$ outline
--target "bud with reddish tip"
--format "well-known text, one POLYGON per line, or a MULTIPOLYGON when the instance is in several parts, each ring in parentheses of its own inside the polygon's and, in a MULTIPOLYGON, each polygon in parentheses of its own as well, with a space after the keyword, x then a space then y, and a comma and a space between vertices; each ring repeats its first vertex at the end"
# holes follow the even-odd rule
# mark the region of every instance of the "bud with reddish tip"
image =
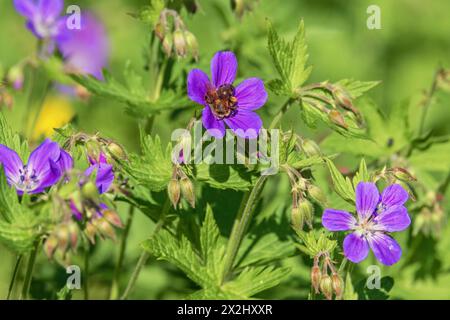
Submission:
POLYGON ((194 187, 191 181, 187 177, 183 177, 180 181, 181 192, 183 196, 188 202, 191 206, 193 208, 195 208, 195 196, 194 187))
POLYGON ((58 245, 58 239, 55 235, 51 234, 46 240, 44 244, 44 251, 48 258, 51 259, 52 259, 53 256, 56 249, 58 245))
POLYGON ((116 239, 116 235, 114 230, 107 220, 104 218, 98 218, 94 220, 93 219, 93 223, 99 231, 104 237, 110 238, 114 240, 116 239))
POLYGON ((77 246, 78 240, 78 235, 79 229, 76 223, 72 222, 73 223, 69 223, 68 228, 70 243, 72 250, 75 250, 77 246))
POLYGON ((69 243, 69 228, 66 226, 68 225, 62 224, 64 225, 60 225, 55 232, 56 236, 58 240, 58 248, 61 252, 64 256, 64 254, 67 250, 69 243))
POLYGON ((331 278, 332 282, 332 286, 338 300, 342 298, 343 290, 343 281, 341 277, 336 273, 333 273, 331 278))
POLYGON ((12 86, 15 90, 21 90, 23 87, 24 80, 24 76, 23 71, 21 66, 13 66, 9 71, 7 75, 7 80, 12 86))
POLYGON ((348 126, 345 121, 344 118, 340 112, 336 110, 331 110, 328 115, 329 119, 334 123, 339 126, 344 128, 348 128, 348 126))
POLYGON ((97 228, 95 227, 93 223, 89 222, 85 224, 87 225, 86 226, 84 232, 87 237, 92 244, 95 244, 95 237, 97 232, 97 228))
POLYGON ((314 265, 311 270, 311 282, 312 286, 314 289, 316 294, 320 293, 319 292, 321 279, 322 276, 320 268, 318 265, 314 265))
POLYGON ((115 226, 119 228, 123 228, 123 224, 121 220, 119 215, 113 210, 109 209, 102 211, 104 218, 110 223, 115 226))
POLYGON ((169 198, 175 209, 176 209, 177 206, 180 199, 181 191, 180 184, 178 180, 174 178, 175 179, 171 179, 168 186, 168 194, 169 198))
POLYGON ((331 277, 327 274, 323 275, 322 276, 320 282, 320 290, 327 300, 331 300, 332 299, 333 289, 332 281, 331 277))

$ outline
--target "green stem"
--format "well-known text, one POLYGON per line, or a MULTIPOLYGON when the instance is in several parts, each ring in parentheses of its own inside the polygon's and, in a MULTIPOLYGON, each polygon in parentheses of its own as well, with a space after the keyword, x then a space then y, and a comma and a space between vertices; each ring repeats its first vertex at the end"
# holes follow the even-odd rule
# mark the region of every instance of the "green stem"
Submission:
POLYGON ((14 286, 20 266, 23 256, 21 255, 19 255, 16 260, 14 267, 12 276, 9 287, 7 295, 6 300, 10 300, 11 296, 14 286))
MULTIPOLYGON (((147 261, 150 256, 147 251, 143 251, 140 256, 136 266, 130 279, 125 290, 120 299, 121 300, 126 300, 133 289, 142 269, 146 265, 147 261)), ((167 213, 170 208, 170 200, 167 198, 163 207, 161 215, 152 233, 151 238, 155 236, 163 227, 166 221, 166 217, 167 213)))
POLYGON ((32 278, 35 264, 40 243, 40 241, 36 241, 35 247, 34 248, 30 254, 27 267, 24 281, 21 294, 20 296, 20 300, 23 300, 28 298, 29 291, 31 286, 32 278))
POLYGON ((114 300, 118 299, 119 295, 119 280, 122 269, 124 259, 125 255, 127 242, 129 233, 133 219, 134 215, 134 206, 130 205, 128 217, 121 242, 118 260, 115 269, 114 273, 113 280, 110 292, 110 300, 114 300))
POLYGON ((421 136, 423 132, 428 111, 432 101, 432 98, 437 88, 438 77, 440 70, 439 68, 438 70, 436 70, 430 90, 427 93, 422 110, 420 121, 418 136, 420 137, 421 136))
POLYGON ((267 176, 264 175, 259 177, 250 193, 245 195, 242 202, 240 212, 239 212, 234 224, 232 230, 225 255, 224 261, 223 278, 224 282, 231 272, 242 240, 251 220, 255 206, 264 186, 267 176))
POLYGON ((290 97, 282 106, 280 110, 274 117, 268 129, 270 130, 275 128, 281 120, 284 114, 285 114, 289 107, 292 102, 292 100, 290 97))

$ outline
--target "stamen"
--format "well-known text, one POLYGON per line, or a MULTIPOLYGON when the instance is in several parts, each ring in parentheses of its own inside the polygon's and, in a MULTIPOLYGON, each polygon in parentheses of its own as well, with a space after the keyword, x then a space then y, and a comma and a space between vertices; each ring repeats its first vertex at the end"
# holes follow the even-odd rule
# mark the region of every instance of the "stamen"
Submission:
POLYGON ((221 86, 217 89, 209 89, 205 97, 205 100, 210 107, 216 119, 221 120, 233 116, 237 113, 237 99, 235 96, 235 88, 230 84, 226 84, 221 86))

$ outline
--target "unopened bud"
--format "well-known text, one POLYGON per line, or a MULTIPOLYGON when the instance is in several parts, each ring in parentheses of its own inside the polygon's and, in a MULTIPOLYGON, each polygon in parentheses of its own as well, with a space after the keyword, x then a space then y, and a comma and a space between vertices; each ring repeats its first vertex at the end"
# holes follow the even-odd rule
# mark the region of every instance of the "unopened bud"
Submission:
POLYGON ((100 145, 97 140, 93 139, 90 139, 90 140, 86 142, 86 146, 87 154, 90 159, 98 159, 100 155, 101 151, 101 149, 100 145))
POLYGON ((123 228, 123 224, 119 216, 114 210, 108 209, 102 212, 105 219, 113 225, 119 228, 123 228))
POLYGON ((338 300, 342 298, 343 290, 343 283, 342 279, 337 273, 333 273, 331 278, 332 282, 332 286, 338 300))
POLYGON ((180 184, 178 180, 174 178, 175 179, 171 179, 168 186, 168 195, 171 202, 175 209, 176 209, 177 206, 180 199, 181 190, 180 188, 180 184))
POLYGON ((318 147, 317 143, 312 140, 308 139, 304 139, 301 144, 302 151, 303 150, 306 154, 307 156, 311 157, 315 156, 319 156, 321 155, 321 151, 319 145, 318 147))
POLYGON ((327 274, 323 275, 322 276, 320 282, 320 290, 327 300, 331 300, 332 298, 333 288, 332 281, 331 277, 327 274))
POLYGON ((187 177, 183 177, 180 181, 181 192, 184 198, 188 201, 192 208, 195 208, 195 196, 194 187, 191 181, 187 177))
POLYGON ((99 197, 99 194, 98 189, 94 182, 90 181, 89 181, 83 185, 81 190, 83 197, 90 199, 95 199, 99 197))
POLYGON ((6 107, 11 110, 14 104, 14 99, 12 95, 5 91, 6 92, 1 92, 0 90, 0 106, 4 105, 6 107))
POLYGON ((303 220, 312 230, 313 216, 314 210, 312 205, 308 200, 304 199, 299 204, 299 211, 303 218, 303 220))
POLYGON ((58 245, 58 239, 55 235, 51 234, 47 239, 44 244, 44 249, 45 253, 49 259, 52 259, 54 253, 58 245))
POLYGON ((168 57, 171 57, 172 53, 173 45, 173 37, 171 33, 167 33, 162 41, 162 46, 165 53, 168 57))
POLYGON ((154 30, 155 34, 160 40, 164 39, 165 35, 165 26, 160 22, 159 22, 155 25, 154 30))
POLYGON ((87 222, 86 225, 84 232, 87 237, 92 244, 95 244, 95 237, 97 232, 97 228, 91 222, 87 222))
POLYGON ((319 292, 321 279, 322 276, 320 268, 318 265, 316 265, 312 267, 311 272, 311 282, 312 286, 314 289, 316 294, 320 293, 319 292))
POLYGON ((93 222, 96 227, 104 237, 110 238, 114 240, 116 239, 116 235, 114 230, 108 221, 104 218, 98 218, 93 221, 93 222))
POLYGON ((120 159, 126 159, 126 156, 123 147, 118 144, 114 142, 110 142, 107 147, 109 152, 114 156, 120 159))
POLYGON ((397 168, 393 168, 392 171, 395 177, 400 180, 403 181, 416 181, 417 179, 407 170, 403 168, 395 167, 397 168))
POLYGON ((291 210, 291 223, 292 227, 296 230, 302 230, 304 225, 304 218, 302 214, 300 212, 299 208, 295 206, 293 206, 291 210))
POLYGON ((340 88, 333 90, 332 94, 337 104, 341 107, 352 112, 354 114, 359 117, 359 113, 355 108, 352 103, 350 96, 343 90, 343 89, 340 88))
POLYGON ((187 50, 187 45, 184 33, 185 32, 179 29, 173 32, 173 41, 175 49, 177 56, 182 57, 182 58, 186 56, 187 50))
POLYGON ((324 205, 326 204, 327 200, 325 195, 320 188, 314 185, 310 185, 308 188, 308 193, 311 198, 319 204, 323 206, 324 205))
POLYGON ((7 80, 12 86, 15 90, 21 90, 23 86, 24 80, 24 76, 22 68, 18 66, 13 66, 9 71, 7 75, 7 80))
POLYGON ((348 126, 345 121, 344 118, 340 112, 336 110, 331 110, 328 115, 329 119, 334 123, 339 126, 344 127, 342 128, 347 128, 348 126))
POLYGON ((70 243, 72 249, 75 250, 77 246, 78 240, 78 235, 79 229, 76 223, 72 222, 73 223, 70 223, 68 227, 70 243))
POLYGON ((67 250, 69 243, 69 228, 65 225, 61 225, 57 228, 56 232, 56 236, 58 239, 58 248, 61 252, 64 256, 64 254, 67 250))
POLYGON ((199 52, 199 48, 197 40, 194 34, 188 31, 185 31, 185 36, 187 47, 190 52, 192 56, 196 61, 198 60, 199 52))

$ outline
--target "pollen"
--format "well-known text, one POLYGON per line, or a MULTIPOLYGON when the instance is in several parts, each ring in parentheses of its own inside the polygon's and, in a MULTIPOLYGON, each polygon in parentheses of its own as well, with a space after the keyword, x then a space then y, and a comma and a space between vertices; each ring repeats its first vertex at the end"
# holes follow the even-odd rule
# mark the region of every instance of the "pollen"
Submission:
POLYGON ((225 84, 216 89, 211 89, 206 93, 205 100, 210 107, 216 119, 221 120, 235 115, 237 111, 237 104, 238 100, 235 96, 235 88, 230 84, 225 84))

